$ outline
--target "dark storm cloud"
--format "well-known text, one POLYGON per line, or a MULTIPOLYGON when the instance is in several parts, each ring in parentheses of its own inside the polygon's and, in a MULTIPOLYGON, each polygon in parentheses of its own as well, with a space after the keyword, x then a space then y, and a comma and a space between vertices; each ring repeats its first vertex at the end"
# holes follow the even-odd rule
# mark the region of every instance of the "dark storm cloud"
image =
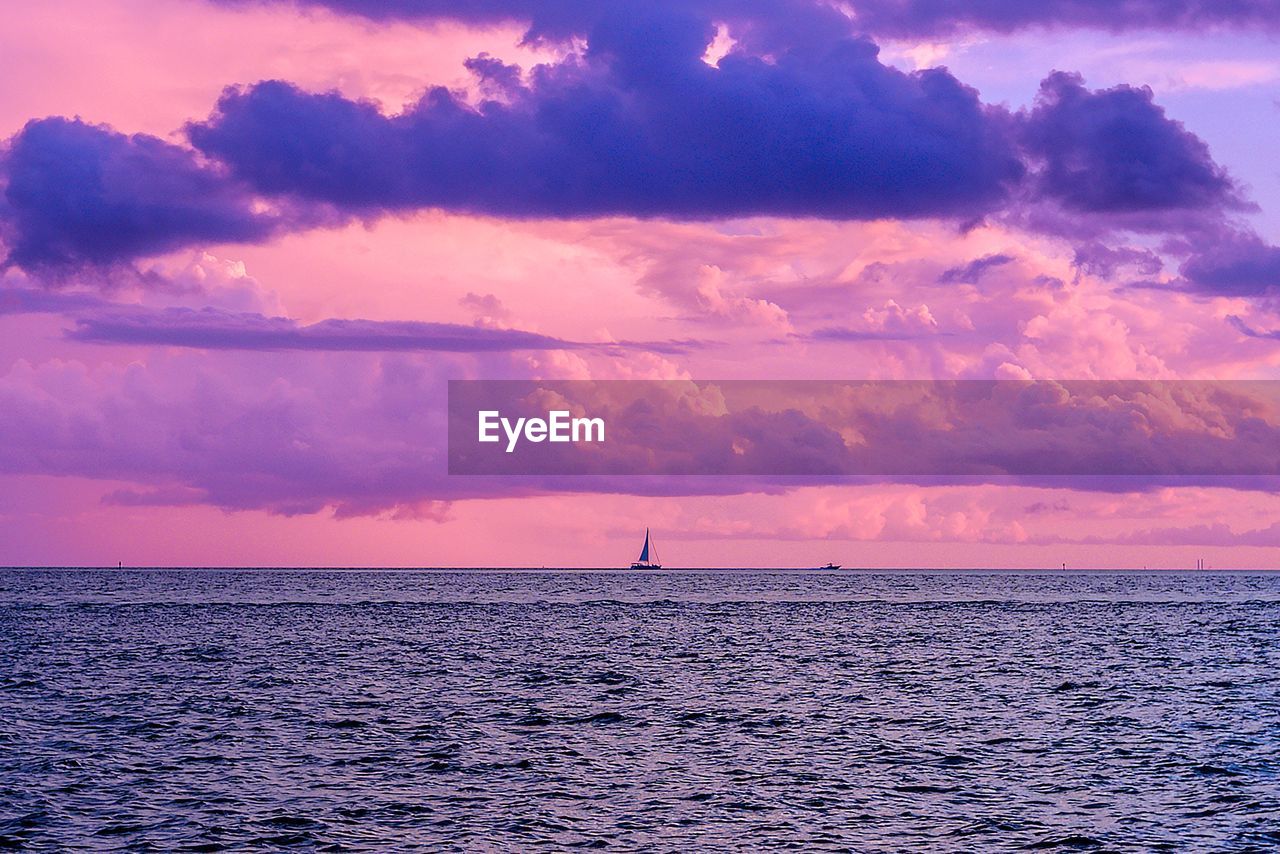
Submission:
MULTIPOLYGON (((617 214, 643 217, 712 218, 759 214, 847 219, 977 215, 999 207, 1023 172, 1005 113, 982 106, 975 93, 942 69, 908 75, 879 63, 875 45, 861 40, 841 40, 817 52, 791 51, 770 61, 734 52, 713 69, 699 59, 711 34, 686 21, 660 18, 620 25, 596 39, 587 58, 537 68, 526 86, 508 87, 505 98, 471 106, 444 89, 433 89, 402 115, 386 116, 373 105, 272 81, 226 92, 209 120, 188 129, 195 146, 262 191, 330 203, 354 210, 399 210, 429 207, 508 217, 587 217, 617 214)), ((487 82, 498 78, 493 68, 485 67, 487 82)))
POLYGON ((189 150, 145 134, 127 135, 81 121, 56 117, 31 121, 8 143, 0 158, 4 187, 0 208, 0 234, 8 248, 6 263, 30 269, 86 264, 107 264, 140 256, 154 255, 194 243, 262 241, 277 228, 278 219, 254 211, 249 190, 212 167, 201 164, 189 150))
POLYGON ((976 93, 939 68, 908 75, 880 63, 876 46, 864 40, 840 38, 766 59, 735 49, 712 68, 700 60, 712 31, 696 18, 648 13, 605 20, 595 28, 587 56, 537 68, 525 82, 512 67, 484 56, 469 63, 486 89, 501 94, 474 106, 444 89, 434 89, 403 114, 386 116, 375 105, 272 81, 226 92, 209 120, 188 128, 193 144, 262 191, 372 211, 431 207, 508 217, 586 217, 616 214, 646 217, 701 218, 765 215, 858 219, 939 216, 974 220, 1013 203, 1053 208, 1053 217, 1038 216, 1039 229, 1069 233, 1108 222, 1154 231, 1179 229, 1181 220, 1215 218, 1245 205, 1236 186, 1199 138, 1166 115, 1146 88, 1087 89, 1079 76, 1056 72, 1044 81, 1034 109, 1016 114, 981 104, 976 93))
MULTIPOLYGON (((1272 0, 1124 0, 1047 0, 1032 3, 1025 0, 972 0, 962 3, 937 0, 854 0, 846 5, 851 15, 836 17, 827 3, 810 0, 647 0, 650 8, 677 9, 715 20, 752 19, 770 21, 822 20, 832 29, 854 29, 876 35, 896 37, 943 35, 966 30, 1009 32, 1036 26, 1088 28, 1115 31, 1146 29, 1166 31, 1200 30, 1209 27, 1244 27, 1271 30, 1280 28, 1280 5, 1272 0)), ((321 7, 378 20, 451 20, 473 24, 492 24, 510 20, 528 25, 532 38, 584 35, 601 16, 641 5, 637 0, 373 0, 281 0, 302 6, 321 7)), ((218 0, 226 5, 245 6, 253 0, 218 0)))
POLYGON ((1197 290, 1233 296, 1253 296, 1274 293, 1280 289, 1280 247, 1265 243, 1254 234, 1234 234, 1218 241, 1211 247, 1189 258, 1182 266, 1180 271, 1189 286, 1197 290))
POLYGON ((1206 144, 1154 103, 1151 89, 1123 85, 1104 90, 1088 91, 1079 75, 1055 72, 1042 82, 1035 107, 1023 118, 1021 139, 1035 171, 1032 181, 1035 196, 1051 199, 1072 211, 1101 214, 1215 209, 1243 206, 1237 189, 1224 170, 1213 161, 1206 144))
MULTIPOLYGON (((1032 230, 1094 241, 1123 230, 1203 236, 1244 204, 1236 187, 1199 138, 1163 113, 1146 88, 1087 89, 1078 76, 1056 73, 1044 81, 1035 107, 1018 113, 987 105, 944 68, 906 73, 881 63, 874 43, 847 35, 807 4, 777 3, 747 7, 726 3, 744 14, 743 39, 713 67, 701 59, 715 29, 697 5, 604 3, 592 10, 586 52, 524 71, 482 54, 466 63, 480 81, 481 101, 436 87, 400 114, 387 115, 375 104, 270 81, 226 90, 208 119, 186 127, 194 151, 157 139, 59 118, 32 121, 8 143, 1 164, 0 232, 9 265, 54 272, 126 262, 190 246, 224 242, 261 242, 275 233, 422 208, 509 218, 586 218, 615 215, 644 218, 713 219, 760 215, 851 220, 938 217, 972 225, 991 215, 1032 230)), ((477 5, 477 15, 507 15, 508 5, 477 5)), ((556 21, 576 6, 538 5, 556 21)), ((422 3, 421 15, 446 14, 447 4, 422 3)))
POLYGON ((513 22, 526 28, 526 39, 531 42, 593 36, 603 21, 645 14, 666 19, 684 17, 708 24, 716 22, 732 25, 739 39, 761 49, 792 45, 851 34, 855 28, 853 22, 830 4, 811 0, 611 0, 414 0, 214 0, 229 7, 286 4, 302 7, 325 8, 344 14, 357 15, 377 21, 449 21, 482 26, 513 22))

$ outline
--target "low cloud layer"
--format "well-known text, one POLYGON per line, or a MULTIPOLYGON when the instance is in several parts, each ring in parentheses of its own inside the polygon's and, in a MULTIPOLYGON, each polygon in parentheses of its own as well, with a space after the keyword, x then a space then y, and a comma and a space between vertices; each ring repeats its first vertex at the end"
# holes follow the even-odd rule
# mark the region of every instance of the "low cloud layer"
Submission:
MULTIPOLYGON (((734 406, 729 414, 717 414, 715 389, 690 385, 666 407, 597 412, 625 415, 624 431, 599 448, 633 475, 605 465, 589 477, 542 475, 451 477, 446 469, 445 379, 475 369, 474 356, 363 355, 254 357, 253 371, 183 350, 141 365, 88 368, 74 363, 18 364, 0 379, 0 474, 58 475, 133 484, 113 492, 111 500, 135 504, 197 504, 291 515, 331 509, 343 516, 412 513, 453 500, 565 492, 671 495, 740 494, 787 491, 810 483, 1035 484, 1096 493, 1145 491, 1181 483, 1207 483, 1243 490, 1275 491, 1277 478, 1251 475, 1231 464, 1243 460, 1254 473, 1276 463, 1276 389, 1169 383, 1092 385, 1130 390, 1123 400, 1070 391, 1071 385, 1002 383, 984 405, 957 412, 958 397, 921 402, 887 387, 878 411, 861 411, 845 402, 828 411, 734 406), (904 476, 847 477, 838 467, 868 459, 881 455, 873 470, 901 464, 904 476), (657 476, 648 459, 685 467, 685 476, 657 476), (757 474, 706 476, 719 460, 757 474)), ((522 370, 515 361, 487 365, 510 375, 522 370)), ((550 393, 538 403, 557 403, 550 393)))
POLYGON ((457 474, 531 474, 972 477, 1069 478, 1084 483, 1089 478, 1118 478, 1157 483, 1163 478, 1280 477, 1280 383, 1271 382, 1001 381, 933 382, 486 382, 450 384, 450 472, 457 474), (517 417, 544 417, 553 409, 602 419, 611 426, 607 442, 596 445, 539 443, 483 444, 476 441, 478 411, 499 411, 513 423, 517 417))
POLYGON ((545 350, 641 351, 671 354, 704 345, 690 340, 645 342, 629 341, 578 342, 513 328, 421 321, 385 321, 361 319, 327 319, 304 325, 291 318, 207 307, 196 309, 181 307, 156 308, 112 302, 83 292, 16 289, 0 292, 0 315, 49 313, 69 316, 75 325, 65 333, 70 340, 100 344, 177 347, 210 350, 269 351, 494 353, 545 350))
POLYGON ((331 319, 303 325, 291 319, 209 309, 123 310, 119 308, 78 318, 69 338, 96 343, 172 346, 220 350, 299 350, 345 352, 497 352, 522 350, 577 349, 586 345, 519 330, 484 328, 451 323, 331 319))

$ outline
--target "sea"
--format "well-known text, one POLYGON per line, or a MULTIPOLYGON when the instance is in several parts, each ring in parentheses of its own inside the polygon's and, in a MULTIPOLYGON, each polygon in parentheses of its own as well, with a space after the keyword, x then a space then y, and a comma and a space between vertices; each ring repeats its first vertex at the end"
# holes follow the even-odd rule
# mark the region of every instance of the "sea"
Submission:
POLYGON ((154 570, 0 569, 0 848, 136 850, 715 851, 1277 850, 1280 846, 1280 572, 814 571, 154 570))

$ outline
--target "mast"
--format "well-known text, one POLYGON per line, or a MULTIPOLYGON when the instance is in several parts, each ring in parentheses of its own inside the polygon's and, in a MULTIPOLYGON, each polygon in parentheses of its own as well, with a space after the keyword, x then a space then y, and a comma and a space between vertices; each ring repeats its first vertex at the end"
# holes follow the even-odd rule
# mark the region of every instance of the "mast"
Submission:
POLYGON ((641 553, 636 561, 631 564, 632 569, 646 568, 661 568, 657 555, 656 548, 652 543, 650 529, 646 528, 645 538, 641 553))

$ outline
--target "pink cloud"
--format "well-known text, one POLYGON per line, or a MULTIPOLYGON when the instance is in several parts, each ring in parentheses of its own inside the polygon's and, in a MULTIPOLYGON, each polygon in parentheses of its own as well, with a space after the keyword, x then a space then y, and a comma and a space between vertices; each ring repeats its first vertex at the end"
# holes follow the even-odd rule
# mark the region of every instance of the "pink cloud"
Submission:
MULTIPOLYGON (((1275 562, 1280 506, 1268 491, 1198 487, 1119 492, 1025 486, 736 484, 707 495, 535 494, 539 487, 462 488, 444 475, 442 388, 449 377, 600 378, 1243 378, 1275 375, 1280 349, 1265 333, 1280 327, 1275 305, 1249 296, 1267 285, 1255 274, 1249 293, 1187 293, 1135 284, 1181 287, 1173 274, 1188 249, 1132 235, 1116 246, 1082 241, 1081 222, 1048 205, 983 223, 794 221, 764 217, 707 224, 607 218, 579 222, 523 221, 423 212, 280 237, 263 245, 214 244, 146 260, 135 274, 65 281, 42 308, 6 309, 37 282, 12 269, 0 281, 0 529, 1 561, 288 563, 471 563, 479 541, 495 563, 590 563, 629 555, 642 518, 671 537, 677 564, 968 563, 1186 562, 1193 548, 1222 549, 1214 564, 1275 562), (700 340, 713 345, 684 352, 599 352, 565 348, 469 355, 293 354, 193 350, 193 342, 86 334, 96 345, 65 337, 98 298, 133 305, 146 317, 177 311, 262 315, 299 330, 327 321, 457 325, 530 332, 551 342, 700 340)), ((527 67, 562 55, 570 46, 517 45, 523 28, 377 23, 282 6, 58 0, 12 12, 0 42, 9 73, 0 82, 0 137, 35 117, 74 114, 183 145, 175 130, 208 112, 225 86, 281 77, 311 91, 377 100, 384 114, 397 112, 431 82, 476 92, 463 61, 484 51, 527 67)), ((1274 74, 1273 63, 1212 61, 1151 67, 1170 84, 1214 88, 1249 85, 1274 74)), ((1116 214, 1097 230, 1209 227, 1196 217, 1116 214)), ((964 51, 954 42, 917 51, 917 59, 964 51)), ((1259 240, 1244 247, 1266 262, 1271 244, 1259 240)), ((1172 420, 1179 414, 1155 404, 1143 413, 1172 420)), ((732 46, 726 29, 715 51, 732 46)))
POLYGON ((523 30, 517 26, 466 28, 452 23, 428 27, 391 23, 377 25, 317 10, 301 15, 287 6, 220 7, 212 3, 127 0, 106 5, 92 0, 53 0, 12 13, 0 38, 0 50, 8 59, 8 72, 0 84, 0 136, 8 137, 29 119, 48 115, 81 116, 91 121, 108 121, 125 130, 169 136, 194 116, 204 115, 226 85, 283 77, 315 90, 338 90, 352 97, 376 99, 396 110, 429 82, 463 86, 471 84, 463 60, 482 51, 530 63, 556 56, 554 49, 518 45, 523 30), (75 49, 68 49, 68 21, 76 22, 75 49))

